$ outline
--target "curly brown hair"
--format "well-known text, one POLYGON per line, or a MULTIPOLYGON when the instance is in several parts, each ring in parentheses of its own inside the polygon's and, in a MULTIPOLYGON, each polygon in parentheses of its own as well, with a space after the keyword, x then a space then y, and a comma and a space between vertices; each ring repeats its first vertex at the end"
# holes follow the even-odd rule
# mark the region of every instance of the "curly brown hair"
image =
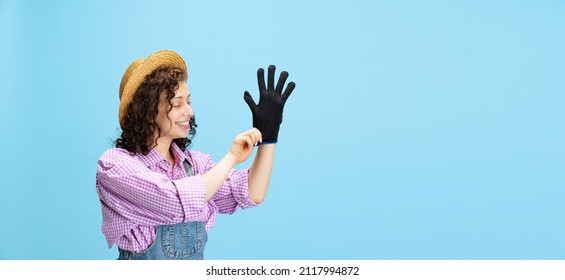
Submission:
MULTIPOLYGON (((166 92, 166 97, 169 104, 168 112, 172 109, 171 100, 179 86, 179 82, 187 80, 187 73, 183 70, 178 68, 167 66, 161 66, 147 76, 134 95, 133 99, 127 108, 127 113, 124 119, 121 136, 115 140, 116 147, 125 149, 133 153, 140 153, 146 156, 152 148, 156 145, 156 140, 154 137, 156 130, 160 136, 161 132, 156 123, 156 117, 158 114, 158 108, 161 93, 166 92)), ((188 137, 184 138, 174 139, 173 142, 183 151, 192 144, 192 138, 195 136, 197 127, 194 116, 190 120, 190 128, 188 137)))

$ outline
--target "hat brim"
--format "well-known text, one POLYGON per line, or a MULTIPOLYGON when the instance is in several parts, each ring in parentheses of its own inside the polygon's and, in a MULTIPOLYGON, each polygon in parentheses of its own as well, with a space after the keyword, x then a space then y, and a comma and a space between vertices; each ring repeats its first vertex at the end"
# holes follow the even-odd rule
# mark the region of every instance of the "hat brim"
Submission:
POLYGON ((125 72, 120 85, 120 89, 119 93, 120 103, 119 115, 120 125, 123 126, 123 121, 127 113, 127 109, 139 87, 145 80, 145 78, 158 68, 162 66, 170 66, 181 69, 188 73, 185 61, 175 52, 168 50, 161 50, 149 56, 145 59, 140 58, 131 63, 127 70, 125 72))

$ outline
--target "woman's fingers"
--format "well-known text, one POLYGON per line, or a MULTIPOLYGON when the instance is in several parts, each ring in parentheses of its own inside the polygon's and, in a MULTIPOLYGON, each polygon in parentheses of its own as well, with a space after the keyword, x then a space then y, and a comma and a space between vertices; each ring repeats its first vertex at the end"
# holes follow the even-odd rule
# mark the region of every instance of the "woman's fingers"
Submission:
POLYGON ((262 142, 262 135, 260 131, 256 128, 254 128, 250 130, 251 134, 252 134, 252 138, 255 143, 259 143, 262 142))
POLYGON ((244 135, 244 138, 246 142, 247 145, 244 148, 246 152, 251 149, 255 146, 255 141, 253 141, 251 137, 246 135, 245 137, 244 135))
POLYGON ((235 137, 233 145, 230 149, 230 153, 236 157, 238 162, 242 162, 246 160, 251 154, 253 152, 254 146, 258 145, 258 143, 262 142, 262 133, 256 128, 254 128, 239 134, 235 137))
POLYGON ((257 145, 258 143, 262 142, 262 135, 260 131, 256 128, 253 128, 240 134, 242 136, 246 136, 250 137, 251 141, 254 143, 253 146, 257 145))
POLYGON ((254 143, 250 136, 245 134, 241 134, 236 137, 235 142, 237 144, 243 149, 246 149, 247 147, 248 146, 253 147, 254 145, 254 143))
POLYGON ((259 143, 263 142, 262 139, 262 133, 256 128, 254 128, 259 139, 258 140, 259 143))

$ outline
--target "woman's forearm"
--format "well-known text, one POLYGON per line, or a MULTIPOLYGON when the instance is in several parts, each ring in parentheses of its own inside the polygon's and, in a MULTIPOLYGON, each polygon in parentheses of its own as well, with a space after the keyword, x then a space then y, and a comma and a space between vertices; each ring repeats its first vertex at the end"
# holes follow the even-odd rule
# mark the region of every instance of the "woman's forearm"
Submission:
POLYGON ((236 136, 233 143, 228 152, 217 164, 205 173, 203 174, 204 178, 206 193, 206 201, 212 198, 215 193, 219 190, 225 181, 231 170, 236 165, 244 161, 252 154, 254 147, 261 139, 261 134, 259 130, 255 128, 253 128, 236 136))
POLYGON ((220 188, 223 184, 232 168, 237 164, 237 161, 228 153, 223 159, 216 163, 216 165, 209 170, 203 174, 205 186, 206 194, 206 201, 208 201, 220 188))
POLYGON ((262 202, 267 192, 269 184, 273 166, 275 149, 275 144, 263 144, 258 147, 258 150, 249 173, 249 198, 256 203, 262 202))

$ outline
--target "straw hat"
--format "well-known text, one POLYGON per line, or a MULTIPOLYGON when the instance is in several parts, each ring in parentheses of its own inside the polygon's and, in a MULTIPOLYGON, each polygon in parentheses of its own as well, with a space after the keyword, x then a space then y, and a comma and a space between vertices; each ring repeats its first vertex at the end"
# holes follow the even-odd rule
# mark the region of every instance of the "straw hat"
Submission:
POLYGON ((125 72, 120 83, 119 96, 120 100, 119 117, 120 126, 122 126, 127 113, 127 109, 139 87, 144 81, 146 77, 159 67, 167 65, 179 68, 188 73, 184 60, 175 52, 167 50, 162 50, 148 56, 147 59, 139 58, 132 62, 125 72))

